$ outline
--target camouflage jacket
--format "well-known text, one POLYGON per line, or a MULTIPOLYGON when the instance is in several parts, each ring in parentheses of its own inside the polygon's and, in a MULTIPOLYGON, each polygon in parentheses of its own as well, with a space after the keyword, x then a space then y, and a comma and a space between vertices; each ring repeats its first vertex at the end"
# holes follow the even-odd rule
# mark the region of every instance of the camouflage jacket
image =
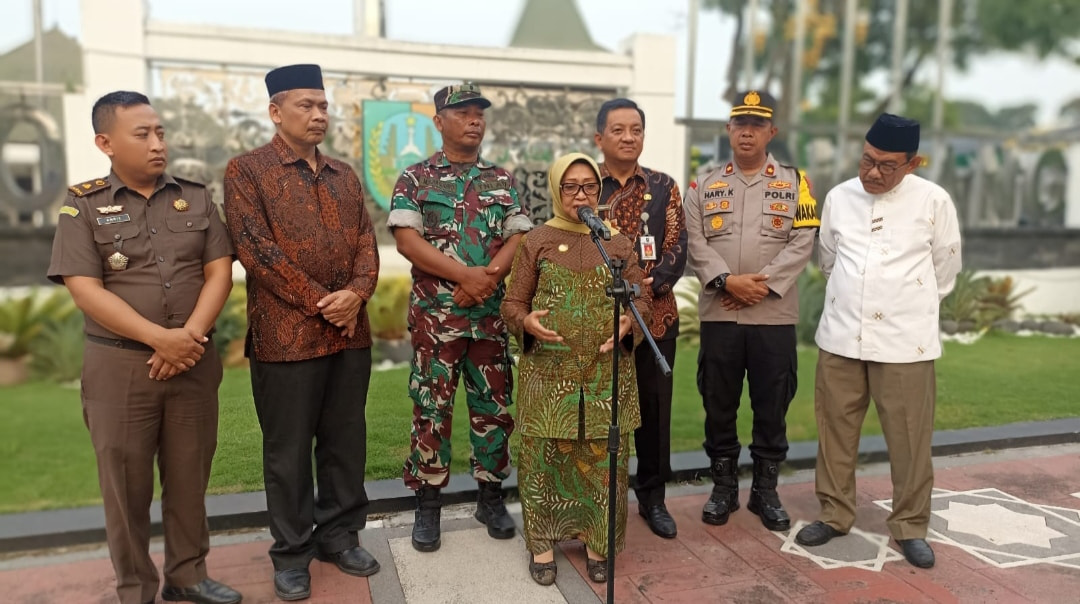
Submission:
MULTIPOLYGON (((527 231, 532 227, 527 210, 519 201, 514 179, 510 172, 480 158, 473 166, 459 174, 441 151, 426 159, 405 169, 395 185, 388 222, 390 228, 413 228, 442 253, 466 266, 487 266, 510 236, 527 231)), ((462 308, 453 303, 452 294, 455 283, 424 272, 414 266, 412 270, 413 282, 409 313, 409 325, 413 329, 436 332, 443 336, 488 339, 505 337, 506 328, 498 312, 506 289, 502 284, 483 304, 462 308)))

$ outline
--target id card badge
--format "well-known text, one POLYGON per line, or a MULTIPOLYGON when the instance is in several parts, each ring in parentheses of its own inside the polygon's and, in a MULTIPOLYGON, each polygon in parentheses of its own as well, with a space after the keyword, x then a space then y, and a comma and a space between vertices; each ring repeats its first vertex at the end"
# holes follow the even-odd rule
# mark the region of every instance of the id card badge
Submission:
POLYGON ((655 238, 650 235, 642 235, 640 238, 641 258, 644 260, 656 260, 657 258, 655 244, 655 238))

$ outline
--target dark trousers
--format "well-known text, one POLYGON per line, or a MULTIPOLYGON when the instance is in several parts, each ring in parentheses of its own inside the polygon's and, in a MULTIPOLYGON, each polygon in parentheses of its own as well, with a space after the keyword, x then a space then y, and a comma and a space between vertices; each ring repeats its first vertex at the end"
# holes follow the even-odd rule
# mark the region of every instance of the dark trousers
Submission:
POLYGON ((205 509, 205 494, 217 441, 218 391, 222 376, 222 366, 213 345, 208 344, 201 360, 190 370, 163 382, 148 378, 150 352, 116 348, 87 341, 85 348, 82 387, 83 413, 95 451, 106 522, 106 536, 117 583, 117 593, 121 604, 148 602, 156 598, 160 579, 149 553, 150 531, 150 508, 154 492, 154 462, 156 457, 162 488, 161 503, 164 538, 164 576, 166 585, 181 587, 195 585, 207 576, 205 558, 209 550, 209 534, 205 509))
MULTIPOLYGON (((671 478, 672 473, 670 459, 670 431, 673 388, 673 375, 665 376, 658 370, 652 348, 644 343, 635 350, 635 357, 641 424, 634 432, 635 451, 638 463, 634 487, 639 503, 646 505, 655 505, 663 503, 665 495, 665 485, 671 478)), ((676 339, 657 341, 658 347, 668 364, 674 369, 676 352, 676 339)))
POLYGON ((704 448, 709 457, 738 457, 741 449, 738 437, 736 421, 745 377, 748 382, 753 421, 751 452, 753 458, 778 462, 785 460, 788 447, 786 432, 786 413, 797 387, 796 331, 794 325, 742 325, 731 322, 702 322, 697 379, 706 414, 704 448))
POLYGON ((252 391, 263 436, 263 465, 270 531, 275 541, 269 551, 275 570, 307 567, 317 548, 326 553, 334 553, 358 545, 357 531, 365 526, 368 500, 364 485, 366 461, 366 401, 371 369, 371 349, 357 349, 309 360, 290 362, 261 362, 251 358, 252 391), (318 498, 313 495, 312 445, 313 439, 318 498))

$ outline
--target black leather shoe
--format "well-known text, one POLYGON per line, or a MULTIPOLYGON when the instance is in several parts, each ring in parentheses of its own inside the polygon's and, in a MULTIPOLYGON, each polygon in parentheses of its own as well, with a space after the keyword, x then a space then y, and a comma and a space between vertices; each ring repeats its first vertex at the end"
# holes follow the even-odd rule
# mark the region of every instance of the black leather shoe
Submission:
POLYGON ((795 539, 798 544, 805 546, 818 546, 823 545, 832 539, 846 534, 820 521, 816 521, 811 524, 804 527, 797 533, 795 539))
POLYGON ((779 462, 758 459, 754 459, 753 474, 753 482, 749 499, 747 509, 758 516, 765 527, 772 531, 786 531, 790 529, 790 518, 781 503, 776 490, 779 471, 779 462))
POLYGON ((241 602, 243 595, 224 584, 207 578, 193 586, 185 587, 164 586, 161 593, 163 600, 168 601, 193 602, 203 604, 233 604, 241 602))
POLYGON ((427 486, 417 489, 417 507, 411 541, 414 549, 423 552, 432 552, 438 550, 441 545, 441 499, 439 489, 427 486))
POLYGON ((914 566, 925 569, 933 567, 935 563, 935 555, 928 542, 924 539, 906 539, 897 541, 901 546, 905 559, 914 566))
POLYGON ((474 516, 477 520, 486 525, 489 536, 495 539, 509 539, 514 537, 516 525, 506 509, 501 483, 493 482, 478 482, 478 493, 477 506, 474 516))
POLYGON ((737 489, 732 489, 716 485, 713 489, 712 493, 703 508, 702 515, 703 522, 713 525, 722 525, 727 522, 731 513, 739 509, 738 494, 737 489))
POLYGON ((362 547, 358 545, 332 554, 327 554, 316 551, 316 558, 321 561, 333 563, 344 573, 356 576, 365 577, 374 574, 380 570, 380 565, 374 557, 362 547))
POLYGON ((667 539, 671 539, 677 537, 677 528, 674 520, 663 503, 647 506, 639 504, 638 509, 640 515, 645 518, 649 527, 654 534, 667 539))
POLYGON ((713 490, 702 511, 702 521, 712 525, 722 525, 727 522, 730 514, 739 509, 738 494, 739 490, 737 457, 731 457, 711 458, 710 472, 714 483, 713 490))
POLYGON ((758 516, 765 527, 772 531, 786 531, 790 529, 790 519, 787 513, 783 508, 775 489, 762 489, 752 488, 747 509, 758 516))
POLYGON ((275 593, 280 600, 290 601, 301 600, 309 598, 311 594, 311 578, 308 568, 295 568, 276 571, 274 575, 274 585, 275 593))

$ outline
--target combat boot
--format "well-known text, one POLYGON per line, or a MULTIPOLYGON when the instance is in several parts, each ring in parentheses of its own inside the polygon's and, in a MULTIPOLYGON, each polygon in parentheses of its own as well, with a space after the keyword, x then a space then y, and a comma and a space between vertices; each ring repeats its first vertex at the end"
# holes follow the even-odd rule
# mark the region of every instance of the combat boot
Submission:
POLYGON ((438 550, 441 545, 441 500, 439 488, 424 486, 416 491, 417 507, 415 514, 415 520, 412 532, 412 544, 415 549, 422 552, 432 552, 438 550))
POLYGON ((475 516, 477 520, 486 525, 489 536, 495 539, 511 539, 515 533, 515 524, 508 512, 505 505, 501 483, 495 482, 479 482, 477 505, 475 516))
POLYGON ((713 458, 710 468, 714 484, 712 493, 703 508, 702 517, 703 522, 714 525, 722 525, 727 522, 730 514, 739 509, 738 492, 738 474, 737 458, 729 457, 713 458))
POLYGON ((789 516, 782 506, 776 490, 779 466, 777 462, 759 459, 754 459, 753 476, 753 482, 748 504, 748 510, 759 516, 763 525, 771 531, 785 531, 790 529, 790 520, 789 516))

